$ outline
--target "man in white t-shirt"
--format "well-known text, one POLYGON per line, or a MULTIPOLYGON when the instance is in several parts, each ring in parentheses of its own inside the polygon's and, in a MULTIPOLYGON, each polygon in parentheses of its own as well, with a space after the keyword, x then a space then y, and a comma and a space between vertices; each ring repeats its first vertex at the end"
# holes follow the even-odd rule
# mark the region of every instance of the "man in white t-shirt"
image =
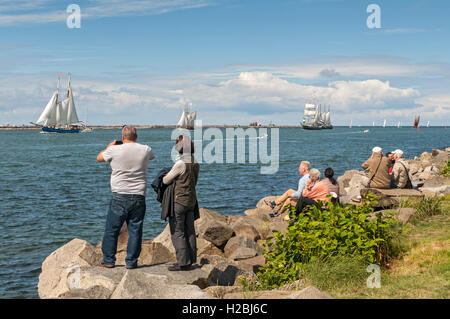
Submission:
POLYGON ((137 267, 137 261, 141 250, 143 223, 146 207, 145 199, 147 182, 146 172, 149 160, 154 159, 154 154, 149 146, 136 143, 137 135, 135 127, 128 125, 123 127, 122 132, 122 143, 115 140, 109 144, 107 148, 99 153, 97 157, 97 162, 109 162, 112 168, 111 179, 111 185, 112 197, 110 202, 102 245, 103 260, 102 265, 108 268, 114 267, 116 259, 117 243, 120 230, 125 221, 127 225, 129 237, 127 247, 126 268, 132 269, 137 267))

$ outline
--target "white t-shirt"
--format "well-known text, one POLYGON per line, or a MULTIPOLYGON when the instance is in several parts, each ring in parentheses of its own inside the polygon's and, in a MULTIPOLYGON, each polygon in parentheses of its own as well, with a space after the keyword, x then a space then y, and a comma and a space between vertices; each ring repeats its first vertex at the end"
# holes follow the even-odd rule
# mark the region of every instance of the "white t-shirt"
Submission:
POLYGON ((126 143, 119 145, 114 145, 107 148, 102 154, 104 160, 110 163, 112 169, 111 178, 111 190, 113 193, 126 194, 135 194, 145 196, 147 183, 146 173, 149 160, 154 159, 154 154, 149 146, 136 143, 126 143))

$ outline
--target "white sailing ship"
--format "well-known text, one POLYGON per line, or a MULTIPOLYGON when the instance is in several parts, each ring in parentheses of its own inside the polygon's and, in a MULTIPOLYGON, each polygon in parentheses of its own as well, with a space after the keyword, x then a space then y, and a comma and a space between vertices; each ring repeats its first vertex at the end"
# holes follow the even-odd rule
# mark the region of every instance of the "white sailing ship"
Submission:
POLYGON ((71 87, 71 77, 69 72, 67 97, 59 102, 59 96, 60 78, 58 75, 58 82, 56 90, 37 121, 37 125, 41 126, 43 132, 60 133, 77 133, 81 131, 78 125, 80 122, 76 110, 71 87))
POLYGON ((311 130, 327 129, 331 129, 334 127, 331 125, 330 114, 330 106, 328 106, 328 110, 327 112, 325 104, 322 111, 322 106, 310 103, 306 103, 304 109, 304 113, 303 118, 301 124, 301 128, 311 130))
POLYGON ((185 128, 188 129, 192 129, 194 128, 194 124, 196 117, 197 112, 196 111, 192 112, 190 112, 190 108, 192 105, 192 103, 186 103, 184 107, 184 109, 180 119, 178 123, 177 122, 177 127, 185 128))
POLYGON ((385 118, 382 126, 384 129, 386 126, 386 120, 385 118))

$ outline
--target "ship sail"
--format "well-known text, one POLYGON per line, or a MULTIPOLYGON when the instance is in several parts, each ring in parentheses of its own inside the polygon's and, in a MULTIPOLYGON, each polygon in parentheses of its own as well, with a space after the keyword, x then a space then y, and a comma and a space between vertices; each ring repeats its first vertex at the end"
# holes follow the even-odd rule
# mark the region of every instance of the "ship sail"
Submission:
POLYGON ((196 111, 192 112, 190 112, 190 110, 189 106, 193 104, 190 103, 186 103, 182 114, 180 119, 177 124, 177 127, 182 127, 193 128, 197 113, 196 111))
POLYGON ((70 84, 70 77, 69 79, 68 92, 68 96, 63 102, 67 100, 67 124, 70 125, 75 124, 80 122, 76 111, 74 100, 71 87, 70 84))
POLYGON ((386 119, 385 119, 382 126, 384 129, 386 126, 386 119))
POLYGON ((45 122, 42 124, 45 126, 49 126, 56 125, 56 117, 57 99, 58 93, 56 90, 48 103, 44 109, 44 110, 37 121, 37 123, 45 122))

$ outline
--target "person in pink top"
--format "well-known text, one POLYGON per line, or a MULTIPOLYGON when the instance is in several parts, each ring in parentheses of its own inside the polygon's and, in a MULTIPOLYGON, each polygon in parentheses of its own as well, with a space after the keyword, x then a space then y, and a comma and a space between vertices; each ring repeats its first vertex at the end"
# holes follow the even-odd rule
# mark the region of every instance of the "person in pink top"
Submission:
POLYGON ((297 203, 296 208, 296 213, 298 214, 303 211, 304 208, 309 205, 313 205, 319 207, 318 201, 330 201, 327 197, 330 193, 326 183, 321 179, 321 172, 317 169, 314 168, 310 170, 310 178, 303 190, 302 195, 297 203))

